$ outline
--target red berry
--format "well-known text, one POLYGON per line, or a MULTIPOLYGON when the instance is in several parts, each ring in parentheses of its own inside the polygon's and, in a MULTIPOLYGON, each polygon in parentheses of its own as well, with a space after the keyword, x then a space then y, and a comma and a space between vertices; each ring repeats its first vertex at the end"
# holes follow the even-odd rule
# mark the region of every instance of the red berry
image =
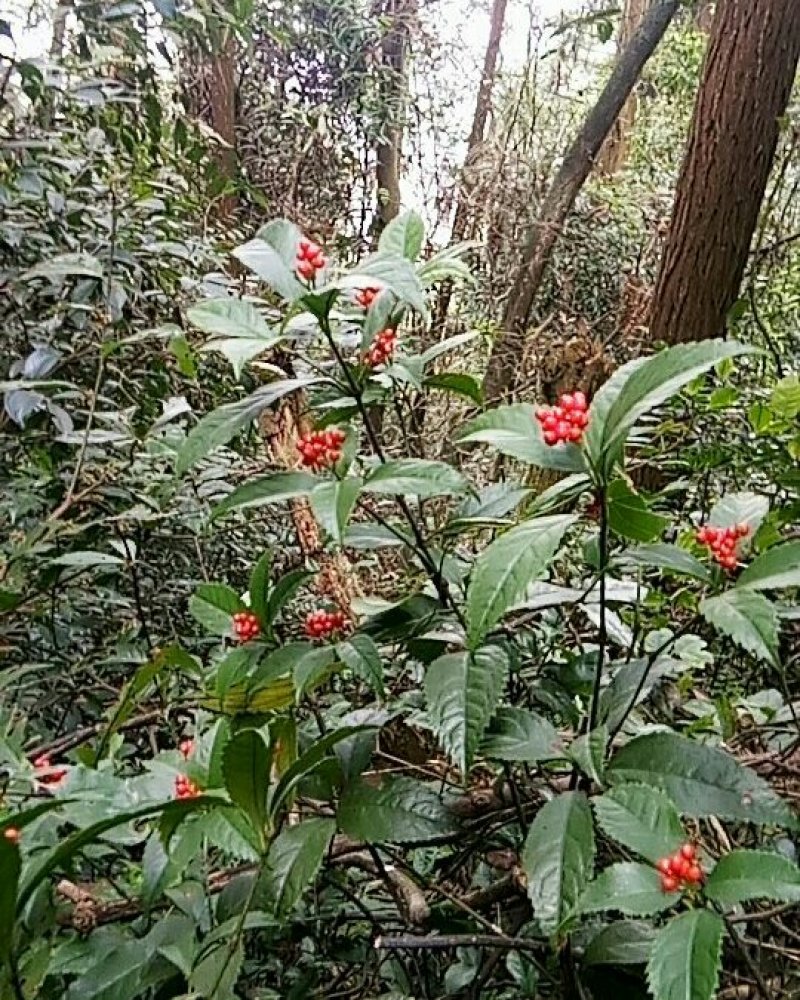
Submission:
POLYGON ((19 844, 21 837, 21 833, 18 828, 11 826, 4 829, 3 835, 6 840, 13 844, 19 844))
POLYGON ((253 612, 247 611, 238 613, 233 616, 233 629, 236 636, 241 642, 245 642, 259 635, 261 630, 260 623, 256 615, 253 612))
POLYGON ((680 850, 682 856, 686 859, 691 861, 695 858, 696 850, 693 844, 688 842, 683 844, 680 850))
POLYGON ((685 875, 687 881, 693 884, 699 884, 702 880, 703 876, 701 868, 696 865, 691 865, 685 875))
POLYGON ((663 874, 668 875, 671 870, 671 860, 668 858, 662 858, 657 861, 656 866, 657 870, 663 874))
POLYGON ((662 877, 661 882, 662 890, 667 893, 675 892, 678 888, 678 880, 672 877, 667 875, 662 877))
POLYGON ((34 760, 33 765, 35 769, 48 769, 51 765, 51 761, 49 755, 45 754, 39 756, 34 760))

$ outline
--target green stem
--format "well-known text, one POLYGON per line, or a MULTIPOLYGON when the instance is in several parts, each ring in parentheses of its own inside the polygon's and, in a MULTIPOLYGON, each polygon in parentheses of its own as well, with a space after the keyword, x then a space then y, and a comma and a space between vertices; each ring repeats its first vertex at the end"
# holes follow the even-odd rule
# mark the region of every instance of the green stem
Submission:
POLYGON ((599 610, 600 618, 598 630, 598 649, 591 703, 588 719, 584 732, 590 732, 596 727, 598 719, 603 671, 607 641, 606 602, 606 578, 607 574, 609 530, 607 500, 605 486, 598 488, 597 498, 600 508, 599 561, 599 610))

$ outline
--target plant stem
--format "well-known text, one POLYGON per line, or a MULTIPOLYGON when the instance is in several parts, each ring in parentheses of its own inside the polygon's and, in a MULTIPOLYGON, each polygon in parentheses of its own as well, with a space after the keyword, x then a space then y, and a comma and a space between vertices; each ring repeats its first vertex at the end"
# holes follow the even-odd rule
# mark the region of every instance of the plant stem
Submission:
POLYGON ((606 604, 606 582, 608 559, 608 537, 609 533, 607 499, 605 487, 598 487, 597 497, 600 508, 599 561, 599 616, 597 660, 589 715, 583 731, 590 732, 596 727, 598 718, 603 671, 607 641, 606 604))

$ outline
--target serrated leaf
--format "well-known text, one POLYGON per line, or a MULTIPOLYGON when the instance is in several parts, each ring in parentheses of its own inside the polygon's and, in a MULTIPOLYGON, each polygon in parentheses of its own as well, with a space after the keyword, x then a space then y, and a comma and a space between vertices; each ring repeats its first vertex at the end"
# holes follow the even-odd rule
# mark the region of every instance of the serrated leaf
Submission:
POLYGON ((650 567, 670 571, 680 575, 691 576, 706 582, 710 579, 711 575, 707 567, 687 551, 675 545, 664 543, 643 545, 624 551, 618 558, 619 562, 628 565, 650 567))
POLYGON ((720 917, 704 909, 697 909, 682 914, 672 919, 656 935, 647 969, 648 984, 655 1000, 711 1000, 715 993, 719 974, 724 924, 720 917))
POLYGON ((356 633, 336 645, 336 655, 354 674, 362 679, 383 699, 385 693, 383 679, 383 665, 379 651, 371 637, 362 633, 356 633))
POLYGON ((488 757, 500 760, 534 763, 539 761, 557 759, 564 756, 564 749, 555 727, 546 719, 529 710, 516 707, 503 707, 495 715, 481 746, 481 753, 488 757))
POLYGON ((635 704, 639 704, 647 698, 652 690, 664 676, 669 676, 675 672, 675 661, 664 656, 651 665, 649 659, 638 659, 619 666, 613 675, 610 683, 602 693, 600 705, 600 716, 611 731, 619 725, 635 696, 635 704))
POLYGON ((249 481, 234 490, 213 509, 212 517, 215 518, 236 509, 255 507, 278 503, 309 494, 320 482, 317 476, 307 473, 298 471, 277 473, 249 481))
POLYGON ((609 737, 609 731, 605 725, 601 725, 590 732, 575 738, 569 746, 569 756, 588 777, 596 784, 602 786, 604 782, 603 776, 605 765, 605 755, 609 737))
POLYGON ((705 619, 743 648, 759 658, 777 665, 778 636, 778 621, 776 607, 761 594, 753 590, 734 588, 716 596, 702 600, 698 608, 705 619))
POLYGON ((722 360, 746 353, 754 353, 755 349, 732 341, 708 340, 699 343, 675 345, 653 356, 622 367, 598 392, 591 403, 589 429, 586 436, 586 447, 596 468, 608 468, 621 448, 630 430, 640 417, 667 400, 684 386, 722 360))
POLYGON ((467 491, 468 483, 458 471, 446 463, 432 460, 416 459, 401 459, 379 465, 366 479, 363 486, 365 492, 384 494, 413 495, 422 498, 445 495, 461 495, 467 491))
POLYGON ((314 515, 320 525, 333 539, 336 543, 341 544, 346 527, 362 486, 362 480, 356 476, 343 479, 323 482, 316 486, 310 494, 309 498, 314 515))
POLYGON ((522 865, 527 878, 528 894, 534 907, 534 916, 545 934, 554 935, 575 911, 592 873, 595 849, 591 810, 584 793, 572 791, 560 794, 541 808, 529 830, 522 853, 522 865))
POLYGON ((800 587, 800 539, 772 547, 757 557, 741 574, 736 583, 736 587, 754 590, 770 590, 800 587))
POLYGON ((649 916, 660 912, 674 905, 680 897, 680 893, 665 893, 661 887, 661 876, 655 868, 634 862, 623 862, 610 865, 588 886, 580 901, 579 908, 582 913, 613 911, 632 916, 649 916))
POLYGON ((282 397, 321 381, 317 378, 306 377, 280 380, 267 384, 245 398, 223 405, 204 416, 187 436, 178 453, 175 464, 176 475, 181 476, 215 449, 227 443, 266 409, 282 397))
POLYGON ((428 712, 441 745, 466 777, 472 764, 474 755, 503 691, 509 669, 508 657, 500 647, 488 646, 473 652, 465 651, 442 656, 429 665, 425 679, 425 695, 428 712))
POLYGON ((602 928, 589 942, 583 956, 583 962, 588 965, 634 965, 647 963, 656 931, 651 924, 642 921, 624 920, 614 922, 602 928))
POLYGON ((457 436, 458 444, 486 443, 504 455, 541 467, 572 473, 585 472, 585 463, 580 449, 571 444, 552 447, 546 445, 541 435, 541 429, 535 418, 535 408, 529 404, 515 404, 491 409, 466 424, 457 436))
POLYGON ((672 733, 656 732, 637 737, 619 750, 607 766, 606 776, 614 784, 635 782, 663 789, 674 802, 680 813, 697 818, 716 816, 721 818, 797 828, 798 822, 791 809, 756 773, 740 764, 727 752, 672 733))
POLYGON ((654 862, 677 850, 686 838, 677 809, 666 793, 657 788, 635 783, 621 784, 593 799, 592 803, 598 824, 609 837, 643 857, 654 862))
POLYGON ((234 734, 225 747, 223 758, 223 773, 226 789, 230 798, 248 817, 259 838, 263 838, 267 817, 267 802, 270 780, 271 753, 261 733, 253 729, 244 729, 234 734))
POLYGON ((644 498, 633 491, 623 479, 616 479, 608 486, 608 519, 611 530, 622 537, 640 542, 649 542, 661 535, 669 523, 669 518, 650 511, 644 498))
POLYGON ((708 898, 726 907, 753 900, 765 900, 796 903, 800 902, 800 868, 786 857, 773 852, 741 849, 730 852, 720 859, 706 881, 704 891, 708 898))
POLYGON ((293 908, 309 883, 313 880, 320 868, 336 825, 332 819, 317 818, 305 820, 294 826, 286 826, 269 847, 268 859, 268 870, 265 876, 269 892, 273 900, 276 915, 283 916, 293 908))
POLYGON ((422 218, 417 212, 410 210, 399 215, 389 221, 380 234, 378 242, 378 248, 381 252, 404 258, 412 262, 416 260, 421 251, 424 238, 424 224, 422 218))
POLYGON ((215 583, 200 584, 189 602, 189 610, 196 621, 212 634, 224 635, 230 632, 232 615, 246 607, 237 593, 227 585, 215 583))
POLYGON ((254 714, 286 708, 295 703, 295 686, 291 675, 275 680, 262 686, 252 687, 244 683, 234 684, 222 694, 207 692, 200 700, 200 706, 228 715, 254 714))
POLYGON ((341 799, 337 816, 340 829, 351 837, 373 843, 421 843, 455 832, 455 820, 442 801, 437 787, 406 777, 384 777, 378 785, 361 780, 347 787, 341 799))
POLYGON ((483 550, 473 566, 467 595, 466 612, 468 638, 471 648, 477 647, 491 629, 514 604, 522 599, 529 585, 546 569, 556 552, 565 531, 576 519, 571 516, 560 515, 531 519, 505 533, 483 550))

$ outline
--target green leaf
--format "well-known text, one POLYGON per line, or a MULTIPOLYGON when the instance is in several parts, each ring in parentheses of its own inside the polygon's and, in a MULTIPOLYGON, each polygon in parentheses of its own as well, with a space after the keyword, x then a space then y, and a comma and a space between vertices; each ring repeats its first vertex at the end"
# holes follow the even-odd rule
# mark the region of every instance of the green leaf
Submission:
POLYGON ((373 843, 422 843, 455 832, 454 819, 442 801, 437 787, 406 777, 384 777, 379 784, 362 780, 347 787, 340 801, 338 819, 340 829, 353 838, 373 843))
POLYGON ((652 925, 643 921, 623 920, 614 922, 602 928, 590 941, 583 956, 583 962, 587 965, 632 965, 645 964, 649 957, 653 940, 656 932, 652 925))
POLYGON ((204 416, 187 436, 176 457, 175 470, 180 477, 215 449, 226 444, 241 430, 250 424, 262 412, 282 397, 321 381, 317 378, 306 377, 279 380, 263 386, 247 397, 224 405, 204 416))
POLYGON ((586 436, 586 447, 596 467, 607 469, 623 445, 631 428, 641 416, 663 403, 683 387, 721 360, 747 353, 754 353, 756 349, 731 341, 710 340, 697 343, 676 345, 638 363, 623 366, 597 393, 591 405, 589 430, 586 436))
POLYGON ((462 243, 454 246, 447 247, 417 265, 417 274, 424 288, 428 288, 439 281, 448 280, 458 280, 475 283, 470 267, 460 256, 475 244, 462 243))
POLYGON ((250 302, 238 298, 225 297, 203 300, 187 310, 187 319, 205 333, 216 336, 255 339, 274 343, 279 339, 270 329, 256 307, 250 302))
POLYGON ((485 756, 503 761, 534 763, 540 761, 557 759, 564 756, 564 749, 555 727, 546 719, 529 710, 516 707, 503 707, 496 714, 481 746, 481 753, 485 756))
POLYGON ((788 419, 793 419, 800 414, 800 375, 790 375, 784 377, 777 382, 770 398, 770 406, 777 416, 788 419))
POLYGON ((624 480, 616 479, 608 486, 608 519, 611 530, 622 537, 640 542, 649 542, 661 535, 669 523, 669 518, 650 511, 643 497, 633 492, 624 480))
POLYGON ((457 437, 458 444, 463 444, 476 442, 489 444, 502 454, 540 467, 572 473, 585 472, 585 465, 581 450, 573 444, 553 447, 546 445, 541 435, 541 430, 535 418, 535 408, 529 404, 515 404, 492 409, 466 424, 457 437))
POLYGON ((314 573, 302 568, 298 568, 283 575, 273 586, 266 605, 265 619, 270 625, 274 623, 281 611, 295 596, 300 589, 313 577, 314 573))
POLYGON ((600 717, 611 731, 617 728, 635 697, 635 705, 639 704, 646 699, 663 677, 674 673, 674 660, 664 657, 651 664, 649 659, 638 659, 622 665, 614 673, 610 683, 602 693, 600 705, 600 717))
POLYGON ((459 652, 440 657, 428 666, 425 678, 425 694, 428 713, 432 720, 434 730, 444 749, 466 777, 472 764, 475 753, 504 689, 509 667, 508 658, 500 647, 488 646, 473 652, 459 652))
POLYGON ((82 277, 99 279, 103 277, 103 265, 98 259, 87 253, 64 253, 41 261, 31 268, 19 275, 21 282, 41 277, 55 282, 59 282, 68 277, 82 277))
POLYGON ((740 492, 725 495, 716 503, 710 512, 708 524, 717 527, 729 527, 742 522, 746 523, 750 530, 748 537, 752 538, 769 510, 769 501, 767 497, 749 492, 740 492))
POLYGON ((336 645, 336 655, 355 675, 365 681, 376 693, 380 698, 384 698, 385 694, 383 679, 383 665, 379 650, 370 636, 362 633, 356 633, 336 645))
POLYGON ((634 783, 620 785, 593 799, 592 803, 598 824, 609 837, 643 857, 653 862, 677 850, 686 838, 677 810, 674 804, 664 792, 657 788, 634 783))
POLYGON ((455 350, 474 340, 476 336, 476 332, 466 332, 451 337, 445 338, 433 344, 424 351, 419 357, 423 367, 444 354, 455 350))
POLYGON ((529 520, 503 534, 482 552, 473 566, 467 595, 466 614, 469 645, 474 649, 479 645, 492 627, 501 619, 505 612, 523 597, 529 585, 545 570, 556 553, 564 533, 576 518, 569 516, 559 515, 529 520))
POLYGON ((235 509, 255 507, 278 503, 309 494, 320 481, 317 477, 308 473, 298 471, 276 473, 269 476, 251 480, 234 490, 213 509, 212 517, 216 518, 235 509))
POLYGON ((698 818, 716 816, 726 819, 778 825, 796 829, 799 824, 790 807, 770 788, 769 784, 724 751, 672 733, 656 732, 637 737, 619 750, 606 768, 606 776, 613 784, 634 782, 661 788, 667 793, 682 814, 698 818))
POLYGON ((465 493, 469 487, 464 477, 451 466, 443 462, 420 459, 401 459, 379 465, 367 478, 363 487, 365 492, 382 494, 413 495, 422 498, 445 495, 459 495, 465 493))
POLYGON ((219 635, 228 634, 231 628, 231 619, 233 614, 244 609, 245 605, 236 592, 227 585, 215 583, 206 583, 198 586, 196 592, 189 600, 189 609, 191 614, 208 632, 219 635))
POLYGON ((268 869, 265 876, 270 894, 273 900, 276 915, 284 916, 295 906, 307 885, 313 880, 320 868, 337 824, 331 819, 318 818, 305 820, 294 826, 286 826, 270 846, 268 857, 268 869))
POLYGON ((706 582, 710 581, 711 575, 707 567, 687 551, 675 545, 664 543, 643 545, 624 551, 616 560, 624 565, 651 567, 672 572, 676 574, 690 576, 706 582))
MULTIPOLYGON (((225 338, 217 338, 206 342, 199 350, 204 353, 216 351, 222 354, 231 365, 235 378, 240 379, 245 366, 251 361, 258 357, 281 339, 278 335, 270 340, 231 337, 225 338)), ((276 375, 281 376, 285 374, 282 369, 273 364, 262 362, 259 367, 262 372, 271 372, 276 375)))
POLYGON ((465 373, 451 372, 447 372, 426 376, 423 385, 430 389, 440 389, 444 391, 465 397, 479 406, 483 404, 483 394, 481 386, 475 378, 465 373))
POLYGON ((591 811, 585 794, 573 791, 560 794, 542 807, 529 830, 522 853, 522 866, 527 878, 528 893, 533 905, 535 917, 545 934, 554 935, 575 911, 592 872, 595 852, 595 846, 591 811))
POLYGON ((424 224, 420 215, 412 210, 403 213, 390 220, 381 232, 378 242, 378 248, 381 252, 406 259, 412 262, 418 258, 422 248, 424 237, 424 224))
POLYGON ((647 969, 648 984, 655 1000, 712 1000, 716 990, 719 975, 724 924, 720 917, 704 909, 697 909, 676 916, 660 930, 655 939, 647 969))
POLYGON ((375 278, 390 289, 400 301, 408 304, 423 316, 427 316, 427 307, 421 283, 411 262, 401 257, 380 252, 360 263, 353 273, 357 276, 375 278))
POLYGON ((775 665, 778 661, 778 622, 776 608, 769 600, 754 590, 733 589, 701 601, 699 609, 705 619, 743 648, 754 655, 775 665))
POLYGON ((233 255, 288 301, 293 302, 303 297, 307 290, 294 274, 294 263, 302 233, 294 224, 284 219, 278 219, 270 222, 260 229, 256 238, 235 249, 233 255))
POLYGON ((345 547, 352 548, 356 550, 372 550, 390 547, 397 547, 413 544, 409 538, 404 541, 405 534, 401 526, 396 526, 396 533, 385 525, 368 523, 358 523, 349 525, 344 540, 345 547))
POLYGON ((566 476, 537 495, 528 509, 533 514, 545 514, 556 510, 562 507, 573 503, 591 487, 590 477, 582 473, 578 473, 566 476))
POLYGON ((342 544, 343 536, 362 486, 362 480, 356 476, 343 479, 323 482, 315 487, 309 497, 313 513, 323 530, 329 534, 337 544, 342 544))
POLYGON ((86 569, 87 568, 109 568, 122 566, 124 562, 123 558, 106 553, 94 551, 74 551, 62 555, 49 561, 49 565, 86 569))
POLYGON ((704 892, 707 897, 722 906, 728 907, 752 900, 765 900, 796 903, 800 902, 800 868, 784 856, 773 852, 741 849, 733 851, 720 859, 706 881, 704 892))
POLYGON ((569 756, 588 777, 596 784, 602 786, 604 782, 605 755, 609 737, 609 731, 605 725, 601 725, 590 732, 575 738, 569 746, 569 756))
POLYGON ((587 888, 580 901, 580 912, 585 913, 615 911, 632 916, 649 916, 670 908, 680 897, 680 893, 666 893, 662 890, 660 873, 653 867, 633 862, 616 863, 607 868, 587 888))
POLYGON ((256 615, 262 624, 267 621, 267 603, 270 587, 270 573, 272 565, 272 552, 268 549, 261 556, 251 570, 248 590, 251 609, 256 615))
POLYGON ((267 816, 267 799, 270 781, 271 753, 261 733, 253 729, 244 729, 234 734, 225 747, 223 758, 223 773, 226 789, 231 800, 246 813, 259 837, 263 839, 267 816))
POLYGON ((769 549, 753 561, 741 574, 736 583, 736 587, 754 590, 773 590, 800 586, 800 540, 795 540, 769 549))
POLYGON ((21 867, 21 858, 19 846, 0 835, 0 871, 2 875, 0 882, 0 967, 8 962, 13 950, 17 892, 21 867))

